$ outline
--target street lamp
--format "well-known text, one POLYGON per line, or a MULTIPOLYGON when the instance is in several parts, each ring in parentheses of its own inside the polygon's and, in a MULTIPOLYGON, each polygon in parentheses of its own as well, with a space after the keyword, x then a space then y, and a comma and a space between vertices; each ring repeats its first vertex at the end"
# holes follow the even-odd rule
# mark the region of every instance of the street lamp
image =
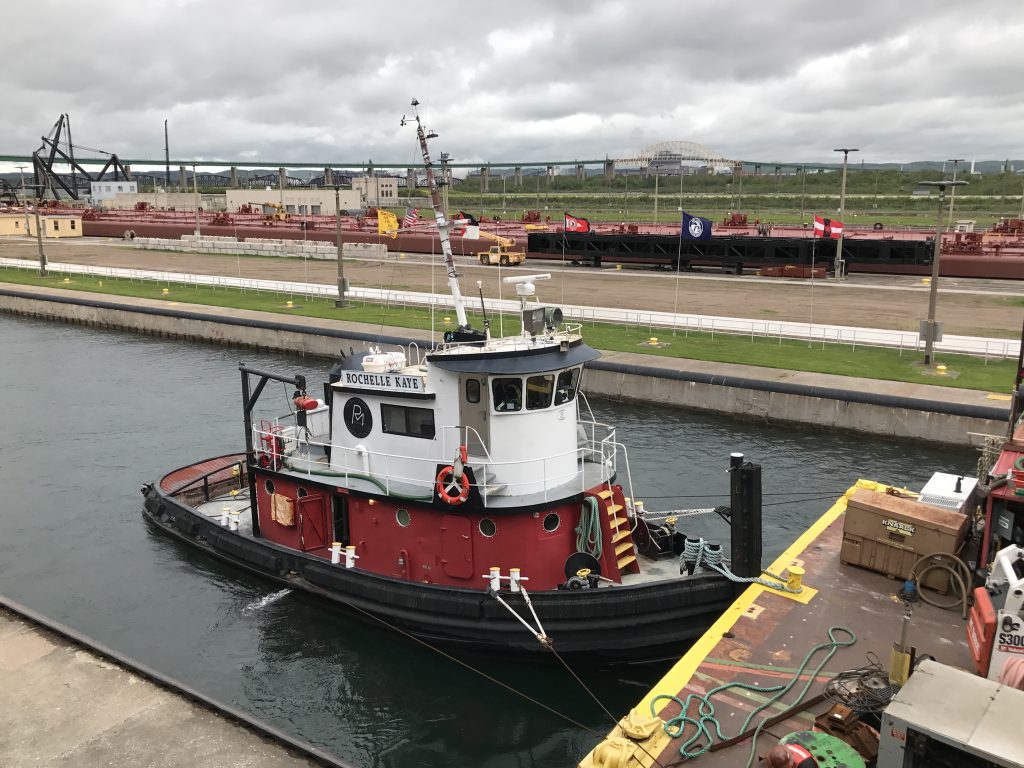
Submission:
MULTIPOLYGON (((955 186, 952 186, 950 190, 949 211, 947 229, 952 229, 953 225, 954 206, 955 198, 955 186)), ((957 175, 957 167, 959 162, 964 162, 963 158, 951 159, 946 162, 953 162, 953 168, 952 183, 955 184, 957 175)))
POLYGON ((334 185, 335 192, 336 214, 336 242, 338 269, 337 287, 339 296, 335 303, 335 307, 342 308, 345 306, 345 300, 346 284, 344 276, 341 235, 340 187, 339 183, 334 185))
POLYGON ((843 227, 837 242, 836 254, 834 267, 835 277, 838 279, 842 279, 844 271, 843 250, 843 235, 846 225, 843 220, 847 175, 848 156, 850 152, 858 152, 859 148, 837 148, 832 151, 844 153, 839 206, 839 214, 843 227))
POLYGON ((964 181, 941 180, 943 181, 927 181, 919 182, 919 186, 932 187, 937 187, 939 191, 938 208, 929 299, 928 318, 922 325, 926 339, 924 365, 931 365, 933 361, 934 344, 936 340, 938 328, 935 319, 940 267, 940 260, 942 233, 942 219, 945 191, 947 187, 953 188, 968 184, 964 181))
POLYGON ((30 236, 30 229, 27 200, 24 177, 24 169, 28 166, 21 165, 16 166, 20 172, 21 178, 20 186, 21 200, 24 212, 25 222, 25 235, 30 236))
POLYGON ((201 232, 200 224, 199 203, 198 186, 196 170, 196 165, 192 164, 193 174, 194 197, 195 215, 195 233, 196 237, 201 237, 201 232))

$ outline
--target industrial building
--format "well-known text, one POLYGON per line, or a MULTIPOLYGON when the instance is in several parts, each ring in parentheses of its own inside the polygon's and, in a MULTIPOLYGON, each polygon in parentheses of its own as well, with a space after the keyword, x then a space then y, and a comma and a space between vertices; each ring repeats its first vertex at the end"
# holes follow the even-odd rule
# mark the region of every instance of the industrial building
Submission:
MULTIPOLYGON (((82 237, 82 219, 80 214, 46 214, 40 216, 43 236, 47 238, 82 237)), ((0 214, 0 235, 19 235, 36 236, 35 216, 24 212, 0 214)))

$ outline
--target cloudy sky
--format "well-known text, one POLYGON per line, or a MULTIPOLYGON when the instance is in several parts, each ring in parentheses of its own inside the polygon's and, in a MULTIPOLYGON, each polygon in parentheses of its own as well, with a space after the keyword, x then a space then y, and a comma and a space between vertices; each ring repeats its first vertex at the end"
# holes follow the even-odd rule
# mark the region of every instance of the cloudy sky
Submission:
POLYGON ((71 115, 74 143, 134 158, 163 157, 163 120, 169 119, 172 159, 252 161, 413 163, 418 157, 412 129, 398 126, 414 95, 426 124, 441 135, 433 148, 463 162, 540 161, 626 157, 655 142, 688 139, 735 159, 796 162, 833 161, 832 147, 857 146, 865 163, 951 158, 1004 159, 1024 156, 1024 5, 1018 0, 966 4, 957 0, 900 0, 830 3, 814 0, 716 2, 709 0, 510 2, 340 2, 107 0, 89 3, 38 0, 4 4, 2 32, 6 63, 0 70, 4 104, 0 121, 0 154, 29 154, 63 111, 71 115))

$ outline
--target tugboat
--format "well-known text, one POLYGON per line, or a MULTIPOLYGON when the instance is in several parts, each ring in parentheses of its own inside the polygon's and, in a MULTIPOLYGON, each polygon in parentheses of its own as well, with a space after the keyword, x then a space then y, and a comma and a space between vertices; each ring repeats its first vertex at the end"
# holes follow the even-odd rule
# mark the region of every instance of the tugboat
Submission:
POLYGON ((448 235, 454 223, 446 218, 429 155, 426 133, 417 110, 414 115, 458 325, 432 350, 372 348, 342 357, 330 372, 321 397, 310 396, 304 377, 283 375, 240 365, 246 451, 185 466, 144 487, 144 516, 158 528, 218 558, 289 587, 322 596, 441 647, 533 654, 551 651, 585 661, 675 659, 688 641, 701 635, 743 587, 735 577, 760 575, 760 468, 734 456, 733 505, 715 510, 732 523, 733 571, 721 562, 721 547, 689 539, 677 527, 679 514, 648 512, 632 498, 626 454, 611 426, 597 423, 580 388, 585 364, 600 355, 581 338, 579 326, 564 322, 560 309, 537 304, 534 285, 548 274, 506 278, 521 299, 521 330, 513 336, 492 337, 487 319, 481 331, 468 322, 448 235), (285 415, 257 420, 253 412, 268 382, 283 382, 291 394, 285 415))

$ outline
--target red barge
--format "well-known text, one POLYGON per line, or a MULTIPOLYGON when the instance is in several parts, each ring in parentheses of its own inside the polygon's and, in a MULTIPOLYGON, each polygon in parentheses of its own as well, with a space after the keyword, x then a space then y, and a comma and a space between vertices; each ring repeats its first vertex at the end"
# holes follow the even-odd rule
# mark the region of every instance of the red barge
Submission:
POLYGON ((714 510, 730 522, 731 561, 723 557, 723 547, 684 535, 680 513, 652 513, 632 499, 626 453, 612 426, 596 423, 580 387, 584 365, 598 356, 555 308, 536 304, 534 283, 547 275, 511 277, 522 304, 522 332, 498 338, 468 325, 448 237, 449 228, 432 171, 424 129, 415 117, 459 326, 431 351, 373 349, 345 356, 333 368, 319 398, 310 394, 305 379, 241 366, 245 451, 185 466, 144 487, 144 517, 158 528, 217 558, 284 585, 315 594, 442 647, 542 654, 551 650, 584 661, 647 661, 677 656, 688 641, 701 635, 749 580, 761 577, 760 468, 733 455, 731 505, 714 510), (283 416, 261 418, 256 406, 272 381, 286 385, 288 410, 283 416))

